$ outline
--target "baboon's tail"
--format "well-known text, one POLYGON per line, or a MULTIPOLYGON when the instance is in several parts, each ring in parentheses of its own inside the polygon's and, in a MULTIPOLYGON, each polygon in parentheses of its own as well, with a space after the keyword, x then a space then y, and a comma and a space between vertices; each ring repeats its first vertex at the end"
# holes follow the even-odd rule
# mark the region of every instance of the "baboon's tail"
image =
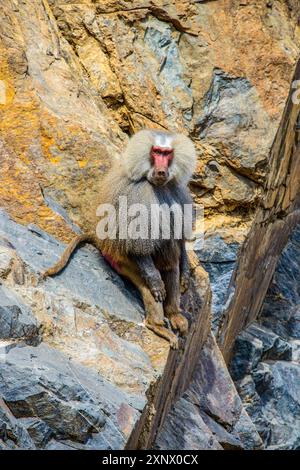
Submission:
POLYGON ((95 245, 98 249, 96 235, 90 233, 86 233, 88 234, 77 235, 70 243, 65 250, 61 257, 57 263, 42 274, 42 278, 45 278, 49 276, 52 276, 60 272, 67 264, 72 254, 78 245, 85 242, 95 245))

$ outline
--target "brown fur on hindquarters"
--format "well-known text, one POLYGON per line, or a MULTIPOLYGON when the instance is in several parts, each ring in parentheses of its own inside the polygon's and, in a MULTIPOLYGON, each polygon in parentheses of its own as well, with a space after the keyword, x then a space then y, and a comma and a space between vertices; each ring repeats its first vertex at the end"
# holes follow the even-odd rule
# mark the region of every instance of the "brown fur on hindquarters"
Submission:
MULTIPOLYGON (((118 218, 114 222, 117 235, 116 239, 99 240, 95 234, 78 235, 67 248, 61 258, 55 266, 47 270, 43 277, 56 274, 64 268, 77 245, 83 242, 89 242, 96 246, 119 272, 130 279, 139 289, 143 298, 146 312, 146 324, 151 329, 168 340, 173 347, 177 346, 177 337, 164 326, 164 312, 170 319, 172 327, 185 334, 188 326, 179 309, 180 293, 179 270, 181 277, 181 288, 187 289, 189 268, 183 240, 171 239, 167 241, 160 239, 118 239, 120 225, 118 218)), ((113 204, 118 214, 120 196, 126 196, 128 205, 143 202, 150 211, 151 204, 161 204, 166 203, 169 207, 175 203, 182 205, 192 203, 187 187, 187 183, 194 169, 196 159, 194 146, 188 138, 183 135, 144 129, 131 138, 122 158, 112 168, 104 179, 99 190, 99 204, 108 203, 113 204), (167 161, 161 156, 167 152, 167 161), (169 162, 160 167, 162 161, 169 162)), ((152 228, 160 228, 160 217, 152 220, 152 228)))

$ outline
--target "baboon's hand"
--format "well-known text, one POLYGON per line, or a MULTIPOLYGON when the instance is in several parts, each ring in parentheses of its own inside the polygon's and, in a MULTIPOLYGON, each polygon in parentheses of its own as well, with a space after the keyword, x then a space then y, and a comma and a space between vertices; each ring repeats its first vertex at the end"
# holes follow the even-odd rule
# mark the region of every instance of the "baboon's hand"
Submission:
POLYGON ((163 302, 166 296, 166 290, 159 271, 157 270, 151 257, 152 256, 137 256, 132 258, 137 264, 140 270, 141 275, 146 283, 146 284, 154 298, 158 302, 163 302))
POLYGON ((189 271, 185 271, 183 272, 182 272, 180 280, 181 293, 185 293, 188 289, 190 285, 190 273, 189 271))
POLYGON ((166 296, 166 292, 164 284, 162 280, 158 278, 156 278, 151 280, 149 288, 154 298, 157 302, 163 302, 166 296))

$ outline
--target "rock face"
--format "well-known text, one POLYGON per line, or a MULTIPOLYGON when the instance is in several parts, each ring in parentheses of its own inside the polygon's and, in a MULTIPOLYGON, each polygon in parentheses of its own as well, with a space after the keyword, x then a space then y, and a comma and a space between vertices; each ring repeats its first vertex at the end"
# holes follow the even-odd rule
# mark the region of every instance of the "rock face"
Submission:
POLYGON ((286 312, 275 300, 271 314, 256 321, 280 254, 297 220, 299 185, 299 145, 294 130, 300 107, 287 97, 293 77, 299 79, 298 53, 300 42, 300 9, 298 0, 256 1, 218 0, 214 1, 106 0, 35 0, 2 0, 0 15, 0 372, 0 449, 136 448, 140 447, 177 448, 256 448, 265 447, 297 447, 297 438, 292 413, 277 407, 281 392, 296 411, 298 400, 297 338, 291 342, 291 327, 297 331, 297 313, 281 322, 286 312), (198 153, 198 165, 191 184, 195 202, 205 207, 205 243, 197 254, 207 274, 193 256, 193 288, 181 300, 190 320, 190 331, 179 352, 169 351, 167 343, 143 327, 144 309, 134 288, 114 273, 91 246, 79 249, 64 272, 52 279, 41 281, 38 274, 55 261, 74 234, 95 226, 98 189, 103 176, 126 144, 128 135, 146 126, 183 132, 194 140, 198 153), (231 370, 241 398, 239 398, 221 354, 228 360, 238 334, 231 370), (255 392, 253 408, 247 406, 245 397, 250 389, 255 392), (287 373, 294 387, 287 391, 283 383, 287 373), (266 385, 271 375, 277 386, 273 389, 266 385), (270 412, 281 426, 272 427, 270 412), (211 325, 219 344, 210 334, 211 325), (182 430, 175 436, 173 426, 182 430))
POLYGON ((195 368, 192 381, 187 390, 177 402, 169 414, 156 442, 157 448, 174 450, 179 449, 213 450, 232 449, 258 449, 262 447, 262 442, 254 426, 246 412, 238 395, 225 365, 224 360, 212 335, 211 334, 203 348, 195 368))
POLYGON ((66 221, 66 214, 82 228, 94 223, 98 186, 104 173, 125 143, 126 134, 145 126, 164 128, 188 132, 194 139, 199 151, 199 165, 193 185, 196 200, 206 207, 207 228, 222 230, 235 241, 241 236, 236 233, 249 228, 250 216, 261 195, 261 187, 268 175, 269 152, 285 102, 300 44, 298 2, 237 2, 230 0, 203 2, 144 0, 136 2, 105 0, 66 1, 52 0, 24 1, 4 0, 1 11, 1 64, 0 75, 2 94, 0 107, 2 180, 0 197, 2 204, 17 221, 25 224, 32 223, 65 241, 73 235, 66 221), (17 174, 18 188, 14 183, 17 174), (68 212, 60 209, 57 202, 68 212))
POLYGON ((237 261, 237 254, 239 247, 239 243, 235 242, 231 243, 226 243, 221 235, 218 233, 216 234, 209 234, 205 240, 202 249, 197 252, 201 264, 206 270, 209 273, 212 291, 212 329, 214 333, 217 333, 221 322, 227 295, 232 274, 237 261))
MULTIPOLYGON (((242 247, 234 273, 230 282, 228 303, 223 314, 224 320, 220 328, 219 341, 226 360, 230 357, 233 342, 239 332, 256 318, 261 307, 280 255, 292 231, 300 220, 300 157, 299 124, 300 108, 298 100, 294 100, 294 90, 291 88, 281 123, 272 147, 270 157, 270 173, 264 190, 265 194, 258 208, 250 231, 242 247)), ((293 82, 298 80, 300 76, 300 62, 298 62, 295 73, 293 82)))
POLYGON ((299 386, 300 374, 300 348, 299 285, 298 281, 300 272, 300 225, 298 225, 280 259, 273 279, 264 302, 263 308, 257 321, 240 334, 235 342, 233 359, 231 363, 231 373, 236 382, 237 388, 245 406, 268 449, 300 449, 300 428, 299 424, 300 402, 299 386))
POLYGON ((5 446, 13 448, 17 445, 22 448, 27 448, 28 444, 23 442, 23 435, 30 435, 31 447, 42 448, 56 448, 56 444, 62 439, 67 446, 102 449, 113 448, 122 449, 126 441, 126 426, 138 416, 138 400, 130 404, 130 398, 96 374, 93 374, 88 368, 79 366, 71 361, 64 355, 42 343, 38 347, 22 346, 12 347, 5 355, 5 362, 1 364, 1 395, 9 410, 3 418, 2 438, 5 446), (25 429, 19 436, 12 430, 8 431, 4 423, 11 418, 11 413, 16 421, 15 428, 25 429))
POLYGON ((135 291, 107 266, 105 261, 93 250, 81 249, 63 272, 56 277, 41 281, 38 275, 62 253, 63 245, 35 226, 24 227, 11 220, 4 212, 0 212, 0 230, 2 286, 0 292, 1 310, 0 375, 1 379, 0 394, 4 404, 2 433, 5 448, 26 448, 30 445, 40 448, 52 448, 121 449, 125 447, 149 446, 158 430, 161 413, 166 412, 188 383, 198 356, 198 347, 203 344, 209 331, 210 292, 205 274, 200 267, 195 267, 195 274, 198 284, 183 299, 183 307, 189 316, 191 327, 186 341, 182 341, 180 350, 169 352, 168 343, 145 328, 143 309, 135 291))

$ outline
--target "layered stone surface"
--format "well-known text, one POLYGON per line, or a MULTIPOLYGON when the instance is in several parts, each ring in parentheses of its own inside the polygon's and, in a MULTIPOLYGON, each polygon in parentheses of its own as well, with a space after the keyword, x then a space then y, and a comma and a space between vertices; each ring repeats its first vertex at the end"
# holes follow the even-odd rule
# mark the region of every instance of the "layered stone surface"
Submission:
POLYGON ((300 372, 300 348, 299 285, 300 253, 300 226, 298 225, 281 256, 262 308, 259 319, 238 336, 234 348, 234 356, 231 362, 231 372, 245 407, 264 441, 266 448, 288 450, 298 449, 300 441, 300 424, 299 420, 300 408, 299 382, 300 372))
MULTIPOLYGON (((6 381, 1 390, 0 413, 0 448, 97 448, 150 447, 158 434, 157 445, 164 447, 177 445, 213 448, 258 448, 261 443, 239 399, 214 341, 206 342, 211 316, 214 333, 220 328, 219 343, 227 359, 238 333, 256 318, 280 253, 296 220, 294 214, 299 172, 294 129, 298 108, 288 108, 272 148, 281 120, 297 60, 300 41, 298 1, 248 1, 220 0, 207 2, 83 0, 3 0, 0 15, 0 206, 0 310, 1 372, 6 381), (195 262, 195 287, 183 300, 191 322, 190 334, 179 353, 169 353, 167 343, 143 327, 144 310, 135 290, 118 277, 90 246, 78 250, 67 269, 54 279, 39 281, 39 272, 54 263, 73 234, 94 227, 97 192, 103 176, 126 143, 129 135, 145 126, 187 133, 197 145, 198 163, 191 185, 195 201, 205 206, 205 245, 197 255, 210 275, 213 298, 212 313, 207 276, 195 262), (233 398, 226 406, 218 390, 219 381, 208 382, 212 370, 233 398), (209 413, 202 398, 210 385, 215 408, 209 413), (172 434, 172 421, 185 429, 178 442, 172 434), (234 419, 217 414, 218 400, 234 419), (253 280, 258 272, 255 299, 246 279, 253 280), (170 408, 172 417, 165 419, 170 408), (186 433, 189 426, 195 433, 186 433)), ((282 377, 281 360, 289 362, 290 346, 277 330, 259 332, 266 343, 254 350, 254 364, 260 364, 268 348, 279 360, 275 377, 282 377)), ((295 446, 296 436, 291 444, 279 443, 275 430, 266 445, 295 446)), ((253 332, 246 331, 245 344, 252 341, 253 332)), ((244 366, 252 378, 252 366, 244 366)))
POLYGON ((87 248, 79 250, 64 271, 53 279, 41 280, 40 273, 61 254, 63 247, 57 240, 34 226, 26 227, 16 224, 3 210, 0 214, 1 275, 0 304, 0 374, 2 383, 0 392, 3 403, 3 432, 4 448, 26 448, 26 430, 32 438, 31 446, 55 449, 64 445, 72 447, 121 449, 131 440, 134 446, 150 445, 157 432, 160 416, 156 409, 166 412, 189 381, 198 353, 198 346, 204 343, 209 330, 209 315, 210 297, 207 278, 201 268, 194 266, 199 294, 195 287, 183 297, 183 307, 190 319, 190 331, 187 339, 180 342, 180 350, 169 353, 169 343, 148 330, 144 324, 144 314, 141 302, 134 288, 123 281, 106 263, 96 250, 87 248), (11 427, 15 426, 9 435, 5 435, 8 420, 11 427), (140 443, 140 433, 146 441, 140 443))

